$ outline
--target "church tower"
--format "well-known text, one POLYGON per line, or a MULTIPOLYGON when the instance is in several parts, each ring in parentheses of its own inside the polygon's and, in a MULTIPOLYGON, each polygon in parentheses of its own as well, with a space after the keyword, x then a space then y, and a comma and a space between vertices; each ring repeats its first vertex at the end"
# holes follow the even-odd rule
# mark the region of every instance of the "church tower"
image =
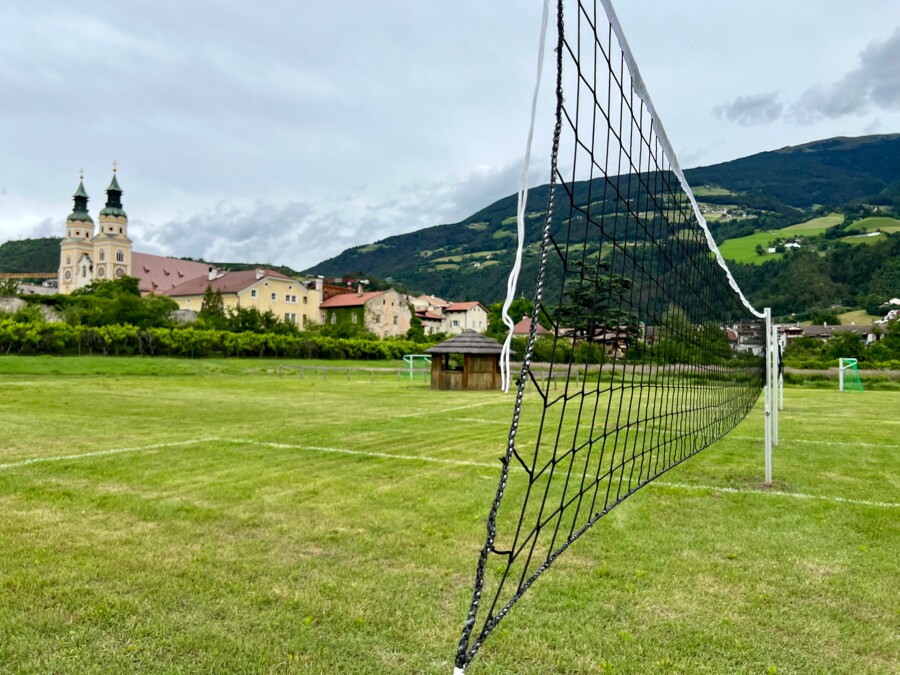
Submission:
POLYGON ((127 235, 128 220, 121 201, 122 190, 118 183, 116 174, 117 168, 114 161, 112 181, 107 189, 107 199, 105 207, 101 210, 99 220, 99 231, 94 240, 95 279, 102 281, 115 279, 132 275, 132 242, 127 235))
POLYGON ((59 293, 69 293, 90 283, 94 277, 94 241, 94 223, 88 212, 87 205, 89 198, 84 188, 82 171, 78 188, 73 196, 74 204, 72 213, 67 217, 65 238, 61 243, 61 255, 58 276, 59 293))

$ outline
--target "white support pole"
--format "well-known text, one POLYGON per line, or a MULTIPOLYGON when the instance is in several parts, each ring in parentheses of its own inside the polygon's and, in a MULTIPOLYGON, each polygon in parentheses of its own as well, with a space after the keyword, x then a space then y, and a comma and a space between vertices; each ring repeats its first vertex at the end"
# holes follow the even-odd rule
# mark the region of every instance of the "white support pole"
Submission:
POLYGON ((765 405, 765 485, 771 485, 772 481, 772 418, 771 410, 772 406, 772 389, 773 379, 771 349, 771 309, 766 307, 764 311, 765 321, 765 347, 764 345, 766 368, 765 405))
POLYGON ((772 324, 771 346, 772 350, 771 354, 773 378, 772 420, 773 432, 773 445, 777 447, 779 444, 779 407, 777 402, 781 395, 781 391, 778 363, 778 325, 772 324))
POLYGON ((844 372, 843 359, 839 359, 839 391, 842 392, 844 391, 844 372))

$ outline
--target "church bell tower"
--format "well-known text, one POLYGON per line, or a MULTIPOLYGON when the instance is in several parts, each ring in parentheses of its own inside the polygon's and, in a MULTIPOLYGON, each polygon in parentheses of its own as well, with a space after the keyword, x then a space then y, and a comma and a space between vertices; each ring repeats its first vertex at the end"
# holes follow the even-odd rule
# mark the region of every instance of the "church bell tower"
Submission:
POLYGON ((99 231, 94 241, 94 257, 96 269, 95 278, 99 280, 111 280, 132 275, 132 242, 127 236, 128 218, 122 207, 121 197, 123 192, 117 181, 117 163, 113 162, 113 178, 106 191, 107 199, 105 206, 100 212, 99 223, 99 231))
POLYGON ((88 211, 87 205, 89 198, 84 187, 82 170, 78 188, 73 196, 74 206, 66 221, 66 236, 61 243, 60 267, 58 273, 58 287, 60 293, 69 293, 90 283, 94 277, 94 241, 94 223, 88 211))

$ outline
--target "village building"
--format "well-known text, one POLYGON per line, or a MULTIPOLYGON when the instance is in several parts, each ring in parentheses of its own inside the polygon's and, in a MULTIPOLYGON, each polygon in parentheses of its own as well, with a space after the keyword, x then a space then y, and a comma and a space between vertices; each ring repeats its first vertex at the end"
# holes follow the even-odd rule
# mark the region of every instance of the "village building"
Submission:
POLYGON ((163 293, 176 301, 181 310, 200 311, 207 289, 221 293, 225 309, 242 308, 253 308, 262 313, 271 312, 282 321, 303 326, 309 323, 318 324, 321 300, 321 284, 316 282, 306 283, 277 271, 269 269, 255 269, 238 271, 222 272, 212 268, 206 275, 185 281, 163 293))
POLYGON ((409 330, 412 316, 407 296, 392 289, 383 291, 363 292, 361 285, 356 293, 344 293, 332 296, 320 304, 320 319, 323 324, 334 326, 345 324, 357 326, 369 331, 379 337, 391 337, 403 335, 409 330))
MULTIPOLYGON (((515 324, 513 328, 513 336, 520 337, 530 337, 532 321, 531 317, 523 317, 520 321, 515 324)), ((538 323, 535 329, 536 336, 539 337, 553 335, 553 332, 538 323)))
POLYGON ((453 302, 443 308, 443 317, 442 332, 449 334, 459 334, 466 330, 473 330, 480 333, 485 331, 488 326, 488 310, 479 302, 453 302))

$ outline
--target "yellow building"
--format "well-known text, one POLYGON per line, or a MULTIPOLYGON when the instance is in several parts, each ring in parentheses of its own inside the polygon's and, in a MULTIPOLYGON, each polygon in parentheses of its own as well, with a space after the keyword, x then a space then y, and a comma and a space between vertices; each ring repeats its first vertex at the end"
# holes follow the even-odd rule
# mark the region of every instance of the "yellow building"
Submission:
POLYGON ((212 269, 207 276, 189 280, 165 292, 177 302, 180 308, 200 312, 207 288, 220 292, 226 309, 238 307, 255 308, 262 313, 270 310, 281 320, 302 326, 306 323, 318 323, 322 293, 321 282, 303 282, 272 269, 259 269, 225 272, 212 269))
POLYGON ((83 176, 74 195, 74 207, 66 222, 66 236, 61 245, 60 265, 58 273, 59 292, 67 294, 96 280, 110 280, 132 275, 132 243, 128 236, 128 220, 121 203, 122 190, 118 184, 114 167, 112 180, 107 190, 107 203, 100 213, 98 233, 94 234, 94 222, 87 209, 89 198, 83 186, 83 176))

